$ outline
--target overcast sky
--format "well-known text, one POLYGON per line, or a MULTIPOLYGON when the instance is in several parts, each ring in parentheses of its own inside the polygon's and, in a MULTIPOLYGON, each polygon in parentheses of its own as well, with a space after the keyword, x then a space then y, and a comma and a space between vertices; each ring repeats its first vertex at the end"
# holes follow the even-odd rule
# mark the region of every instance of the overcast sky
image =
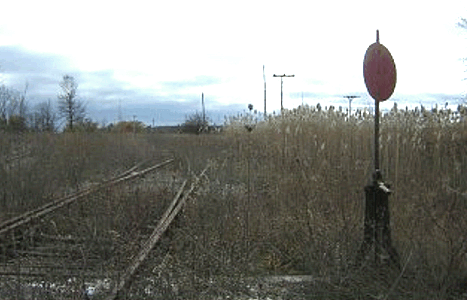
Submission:
POLYGON ((222 121, 221 116, 244 111, 249 103, 262 112, 264 107, 263 70, 264 64, 267 84, 267 111, 280 110, 280 78, 273 78, 273 74, 295 74, 294 78, 284 78, 284 108, 294 108, 303 102, 314 106, 319 102, 323 105, 346 106, 344 95, 356 94, 362 97, 352 105, 370 106, 373 101, 369 98, 363 79, 363 60, 366 49, 376 40, 376 29, 380 29, 380 40, 391 52, 396 64, 398 80, 395 93, 382 107, 391 107, 395 101, 400 106, 422 104, 456 104, 465 100, 467 87, 464 58, 467 54, 467 31, 456 25, 463 18, 467 18, 467 1, 409 1, 256 1, 252 0, 220 1, 159 1, 85 1, 15 1, 2 2, 0 22, 0 71, 2 83, 22 91, 28 81, 28 100, 31 105, 49 99, 56 101, 61 77, 65 74, 73 75, 79 85, 78 94, 88 105, 88 113, 94 120, 112 122, 117 119, 119 106, 125 119, 137 118, 149 124, 175 124, 183 122, 185 115, 201 110, 201 92, 205 95, 207 113, 215 123, 222 121))

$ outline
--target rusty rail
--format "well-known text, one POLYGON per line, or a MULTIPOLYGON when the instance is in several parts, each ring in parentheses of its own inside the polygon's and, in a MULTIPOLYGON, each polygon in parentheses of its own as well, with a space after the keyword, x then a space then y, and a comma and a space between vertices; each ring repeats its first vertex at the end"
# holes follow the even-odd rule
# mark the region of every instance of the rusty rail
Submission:
POLYGON ((198 186, 201 178, 205 173, 209 167, 209 163, 202 172, 193 181, 189 190, 184 193, 184 189, 187 181, 185 180, 170 205, 161 218, 157 226, 142 247, 140 251, 120 278, 120 279, 114 287, 106 300, 114 300, 119 299, 119 295, 129 286, 131 279, 164 233, 177 215, 189 197, 198 186))
POLYGON ((8 220, 0 224, 0 235, 12 230, 20 226, 28 223, 34 220, 52 212, 59 208, 71 203, 102 188, 111 186, 133 179, 140 177, 152 171, 162 167, 174 161, 174 159, 171 159, 138 172, 134 172, 133 168, 125 172, 121 175, 119 175, 96 186, 91 187, 77 192, 73 194, 48 203, 40 207, 27 212, 21 215, 8 220))

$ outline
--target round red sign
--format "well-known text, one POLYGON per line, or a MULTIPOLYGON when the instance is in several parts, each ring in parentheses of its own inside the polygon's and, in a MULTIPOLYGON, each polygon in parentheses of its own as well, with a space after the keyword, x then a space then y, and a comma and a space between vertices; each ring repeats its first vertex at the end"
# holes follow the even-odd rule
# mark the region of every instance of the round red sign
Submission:
POLYGON ((396 73, 396 67, 392 56, 387 48, 378 42, 376 42, 369 46, 366 52, 364 60, 364 80, 369 93, 374 99, 381 102, 386 100, 393 94, 395 87, 397 78, 396 73))

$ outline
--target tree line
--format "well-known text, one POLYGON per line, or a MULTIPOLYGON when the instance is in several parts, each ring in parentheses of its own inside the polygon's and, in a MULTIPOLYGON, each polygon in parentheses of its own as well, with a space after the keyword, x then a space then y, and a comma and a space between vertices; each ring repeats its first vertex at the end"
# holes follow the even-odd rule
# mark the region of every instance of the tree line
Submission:
POLYGON ((23 132, 27 131, 38 132, 53 132, 58 131, 65 120, 64 131, 89 130, 97 129, 97 123, 86 117, 86 107, 84 103, 77 95, 77 90, 78 86, 73 76, 68 75, 64 75, 59 84, 60 88, 60 92, 57 96, 57 109, 51 99, 42 102, 31 108, 26 99, 28 88, 28 83, 22 92, 4 85, 0 85, 0 130, 11 132, 23 132))
POLYGON ((62 130, 65 132, 93 132, 99 130, 129 133, 140 132, 146 128, 142 122, 132 122, 122 121, 116 124, 103 125, 100 129, 98 124, 87 117, 87 111, 85 102, 78 97, 78 85, 74 77, 69 75, 64 75, 59 83, 60 91, 56 100, 56 104, 50 99, 42 102, 32 107, 28 103, 26 99, 28 87, 27 83, 23 93, 17 90, 6 86, 5 84, 0 85, 0 131, 13 132, 56 132, 62 130))
MULTIPOLYGON (((57 97, 57 105, 54 105, 53 101, 49 99, 38 104, 31 108, 26 99, 28 88, 28 83, 22 92, 4 85, 0 85, 0 131, 13 132, 56 132, 60 130, 67 132, 81 131, 90 132, 99 130, 132 133, 141 132, 148 128, 141 122, 133 121, 134 122, 121 121, 116 124, 103 125, 99 128, 98 124, 86 116, 87 112, 86 105, 78 96, 78 85, 74 77, 69 75, 64 75, 59 83, 60 91, 57 97)), ((197 134, 210 131, 209 119, 197 112, 186 116, 186 120, 181 126, 181 132, 197 134)))

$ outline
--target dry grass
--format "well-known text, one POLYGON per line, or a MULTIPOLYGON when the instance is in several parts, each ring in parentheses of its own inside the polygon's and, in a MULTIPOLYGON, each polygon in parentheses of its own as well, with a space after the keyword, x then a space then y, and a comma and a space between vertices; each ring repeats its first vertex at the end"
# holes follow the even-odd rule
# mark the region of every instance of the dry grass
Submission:
MULTIPOLYGON (((76 187, 88 180, 94 181, 131 166, 136 162, 157 157, 160 149, 176 157, 174 172, 185 177, 198 172, 210 161, 211 167, 198 194, 190 201, 170 231, 170 251, 163 264, 156 263, 148 272, 158 278, 163 298, 227 297, 256 295, 241 284, 246 277, 273 274, 308 274, 326 280, 326 284, 310 284, 290 289, 282 294, 282 298, 338 299, 460 299, 467 290, 466 240, 467 222, 464 217, 467 212, 467 123, 465 107, 456 115, 448 111, 398 111, 394 109, 382 118, 381 137, 381 164, 385 181, 390 183, 393 193, 390 198, 393 243, 401 256, 403 272, 395 270, 373 270, 368 264, 358 269, 352 267, 363 236, 364 186, 369 183, 372 170, 373 119, 371 115, 363 110, 350 117, 333 109, 319 110, 313 107, 301 107, 256 125, 253 131, 247 132, 243 119, 231 119, 223 134, 199 136, 160 134, 132 136, 108 134, 43 136, 26 136, 34 152, 33 158, 20 168, 10 170, 2 183, 4 216, 36 204, 30 194, 42 196, 76 187), (11 203, 3 199, 16 199, 11 203)), ((133 192, 121 191, 103 198, 110 206, 101 210, 110 214, 90 228, 110 228, 129 237, 149 204, 145 191, 140 201, 133 202, 133 192)), ((157 194, 168 196, 173 194, 173 187, 157 194)), ((12 147, 2 146, 2 153, 12 153, 12 147)), ((135 288, 134 295, 143 295, 144 287, 139 291, 135 288)))
POLYGON ((138 163, 157 159, 161 155, 158 146, 148 144, 145 139, 134 138, 129 135, 97 134, 73 134, 67 133, 59 135, 44 134, 40 135, 10 135, 1 133, 0 148, 0 222, 7 218, 43 204, 60 195, 72 192, 81 186, 94 182, 98 182, 127 169, 138 163), (17 158, 20 153, 25 153, 27 155, 17 158), (16 159, 10 160, 11 156, 16 159))
POLYGON ((252 132, 246 131, 243 120, 232 120, 224 135, 229 142, 228 156, 218 160, 210 175, 210 185, 187 210, 181 241, 186 250, 183 259, 191 269, 203 271, 205 275, 236 273, 247 274, 312 274, 320 278, 330 279, 333 285, 324 289, 337 298, 397 298, 442 299, 466 293, 466 222, 462 216, 466 215, 467 185, 467 135, 465 110, 457 116, 448 111, 392 111, 382 118, 381 147, 381 163, 385 179, 395 191, 390 198, 393 240, 405 266, 404 273, 388 270, 382 274, 376 274, 366 267, 356 270, 351 267, 362 240, 364 187, 369 181, 372 170, 373 119, 367 112, 360 112, 348 119, 342 112, 303 107, 257 125, 252 132))

